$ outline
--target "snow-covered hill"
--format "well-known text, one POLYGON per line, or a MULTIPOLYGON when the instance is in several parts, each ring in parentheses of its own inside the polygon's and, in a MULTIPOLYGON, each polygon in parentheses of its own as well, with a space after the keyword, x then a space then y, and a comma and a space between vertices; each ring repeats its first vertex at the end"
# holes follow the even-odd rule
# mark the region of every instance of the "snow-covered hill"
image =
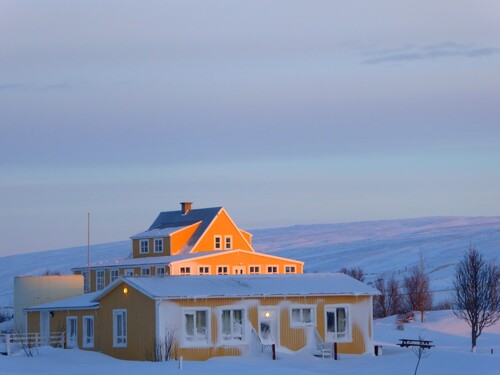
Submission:
MULTIPOLYGON (((371 282, 380 275, 388 276, 393 273, 401 278, 411 266, 418 263, 420 254, 424 256, 431 278, 431 288, 436 291, 450 288, 455 265, 469 246, 471 244, 481 251, 488 260, 500 255, 500 217, 435 217, 428 218, 316 225, 300 225, 284 228, 252 230, 254 247, 258 251, 305 261, 305 272, 334 272, 343 267, 361 267, 367 275, 367 281, 371 282)), ((64 273, 70 273, 70 268, 86 264, 87 260, 87 246, 10 256, 0 258, 0 306, 13 306, 13 277, 17 275, 40 275, 49 270, 64 273)), ((91 246, 91 262, 103 261, 130 256, 131 250, 130 240, 91 246)))

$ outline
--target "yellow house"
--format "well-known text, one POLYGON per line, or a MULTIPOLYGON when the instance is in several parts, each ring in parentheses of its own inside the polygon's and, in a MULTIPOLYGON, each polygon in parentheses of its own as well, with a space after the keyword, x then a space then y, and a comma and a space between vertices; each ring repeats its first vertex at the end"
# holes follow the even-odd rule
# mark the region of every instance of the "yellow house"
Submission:
POLYGON ((244 230, 239 229, 223 207, 192 209, 192 202, 182 202, 180 211, 161 212, 148 229, 131 237, 132 243, 132 257, 130 258, 92 264, 90 268, 90 286, 87 279, 88 267, 72 268, 73 272, 84 276, 86 291, 96 291, 101 290, 121 276, 166 276, 257 274, 299 274, 303 272, 303 262, 295 260, 258 253, 252 248, 252 235, 244 230))
POLYGON ((49 331, 56 331, 65 326, 66 346, 77 346, 84 349, 96 350, 117 358, 133 360, 160 360, 168 356, 173 359, 181 355, 188 360, 203 360, 218 356, 238 356, 274 343, 278 351, 294 352, 305 351, 315 354, 318 346, 337 343, 339 353, 360 354, 373 352, 372 298, 378 291, 344 274, 297 274, 293 275, 245 275, 152 278, 148 277, 121 277, 101 291, 33 307, 26 309, 29 332, 41 332, 40 327, 50 327, 49 331))

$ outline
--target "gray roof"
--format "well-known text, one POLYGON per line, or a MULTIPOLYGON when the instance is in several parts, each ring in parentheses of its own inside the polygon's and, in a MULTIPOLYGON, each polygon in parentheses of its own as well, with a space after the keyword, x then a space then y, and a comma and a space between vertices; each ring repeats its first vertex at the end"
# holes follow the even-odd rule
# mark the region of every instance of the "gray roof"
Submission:
POLYGON ((182 299, 210 298, 267 297, 298 296, 372 296, 380 294, 379 291, 353 278, 341 273, 313 273, 311 274, 274 275, 186 276, 170 276, 158 278, 150 277, 124 277, 120 278, 103 290, 101 294, 95 297, 94 301, 98 301, 117 286, 121 280, 153 299, 182 299))
POLYGON ((99 303, 93 300, 102 292, 98 291, 99 292, 86 293, 76 296, 58 300, 42 304, 29 307, 24 309, 26 311, 54 310, 70 310, 91 309, 95 309, 99 307, 99 303))
POLYGON ((147 231, 160 230, 171 228, 185 227, 196 223, 201 222, 197 229, 180 252, 180 254, 185 254, 189 252, 198 241, 210 224, 216 217, 223 207, 212 207, 214 208, 192 209, 185 214, 182 214, 182 210, 174 211, 161 212, 147 231))

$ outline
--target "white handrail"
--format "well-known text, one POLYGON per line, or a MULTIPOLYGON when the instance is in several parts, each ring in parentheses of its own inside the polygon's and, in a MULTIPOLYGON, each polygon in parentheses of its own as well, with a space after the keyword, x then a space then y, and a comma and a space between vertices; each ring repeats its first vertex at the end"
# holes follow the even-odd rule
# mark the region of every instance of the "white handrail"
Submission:
POLYGON ((5 342, 5 347, 7 356, 12 354, 13 346, 19 345, 30 348, 35 347, 46 345, 57 347, 64 347, 65 341, 65 332, 52 332, 47 336, 42 336, 38 333, 16 333, 6 334, 0 335, 0 342, 5 342))

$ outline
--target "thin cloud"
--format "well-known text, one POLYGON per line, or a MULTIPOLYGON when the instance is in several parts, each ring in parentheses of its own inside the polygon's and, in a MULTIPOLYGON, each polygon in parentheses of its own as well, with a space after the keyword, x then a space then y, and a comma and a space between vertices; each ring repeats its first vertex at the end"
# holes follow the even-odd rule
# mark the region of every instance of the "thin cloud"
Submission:
POLYGON ((374 50, 370 52, 371 57, 364 60, 362 64, 380 64, 394 62, 399 62, 425 60, 433 60, 445 58, 462 57, 469 58, 488 57, 500 54, 500 48, 494 47, 482 47, 470 44, 461 44, 448 42, 439 44, 420 46, 409 45, 398 48, 374 50))
POLYGON ((52 84, 41 87, 41 90, 60 90, 67 89, 71 88, 71 84, 68 82, 60 82, 58 83, 52 84))

